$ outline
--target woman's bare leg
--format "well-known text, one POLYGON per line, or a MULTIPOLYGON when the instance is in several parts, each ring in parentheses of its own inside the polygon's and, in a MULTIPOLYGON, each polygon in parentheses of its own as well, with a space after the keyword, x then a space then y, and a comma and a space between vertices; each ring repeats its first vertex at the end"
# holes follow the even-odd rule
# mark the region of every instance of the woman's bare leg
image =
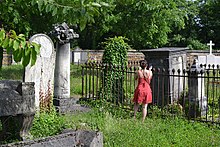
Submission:
POLYGON ((143 123, 145 119, 147 114, 147 108, 148 104, 143 104, 142 107, 143 107, 142 110, 142 121, 143 123))
POLYGON ((134 120, 136 118, 136 114, 138 110, 139 106, 139 105, 140 104, 136 103, 134 105, 134 120))

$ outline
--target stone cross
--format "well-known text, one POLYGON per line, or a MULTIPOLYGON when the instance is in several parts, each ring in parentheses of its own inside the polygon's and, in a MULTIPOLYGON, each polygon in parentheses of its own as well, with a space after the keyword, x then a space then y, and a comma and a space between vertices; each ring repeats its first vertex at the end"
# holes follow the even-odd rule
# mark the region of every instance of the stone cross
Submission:
POLYGON ((65 23, 55 25, 52 33, 56 38, 58 42, 57 43, 57 50, 56 55, 55 70, 54 93, 54 97, 59 98, 70 98, 70 40, 74 38, 78 38, 78 34, 76 34, 73 30, 69 28, 67 24, 64 22, 65 23))
POLYGON ((55 75, 54 84, 54 104, 60 113, 61 112, 65 112, 66 111, 62 109, 65 108, 67 108, 68 103, 64 103, 67 102, 71 102, 69 101, 70 97, 70 40, 79 37, 79 35, 74 32, 72 28, 71 30, 66 23, 61 23, 63 24, 58 24, 54 26, 54 31, 53 29, 52 33, 55 37, 57 40, 56 58, 55 65, 55 72, 54 77, 55 75))
POLYGON ((207 44, 210 48, 210 54, 212 54, 212 46, 216 45, 213 43, 212 44, 212 40, 209 41, 211 42, 207 44))

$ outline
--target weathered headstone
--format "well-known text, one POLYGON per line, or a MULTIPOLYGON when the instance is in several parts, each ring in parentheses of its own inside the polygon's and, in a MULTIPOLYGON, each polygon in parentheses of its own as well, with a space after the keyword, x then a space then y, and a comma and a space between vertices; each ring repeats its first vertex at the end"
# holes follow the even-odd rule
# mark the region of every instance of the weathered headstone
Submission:
POLYGON ((37 43, 41 45, 40 49, 40 53, 37 57, 36 64, 33 66, 28 65, 25 69, 25 76, 24 81, 27 82, 35 82, 35 104, 38 109, 40 105, 40 103, 43 104, 49 103, 53 95, 54 72, 55 64, 55 51, 53 43, 51 39, 47 35, 43 34, 36 34, 30 38, 30 41, 33 42, 37 43))
POLYGON ((30 140, 19 142, 3 145, 1 146, 4 147, 103 147, 103 135, 101 132, 93 131, 80 130, 76 131, 69 129, 70 130, 66 130, 61 134, 44 138, 37 139, 33 140, 30 140))
POLYGON ((0 141, 2 141, 6 139, 15 139, 24 140, 29 138, 30 136, 29 131, 32 125, 32 122, 34 118, 35 112, 35 106, 34 83, 32 82, 27 82, 2 80, 1 82, 0 80, 0 117, 2 125, 2 130, 0 134, 0 141))

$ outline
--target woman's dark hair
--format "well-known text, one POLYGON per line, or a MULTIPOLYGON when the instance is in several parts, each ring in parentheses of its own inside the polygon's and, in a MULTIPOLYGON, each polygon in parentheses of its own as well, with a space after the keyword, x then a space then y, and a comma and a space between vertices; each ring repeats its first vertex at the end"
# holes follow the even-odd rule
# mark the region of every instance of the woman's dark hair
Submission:
POLYGON ((140 62, 140 66, 143 70, 144 69, 147 67, 147 61, 145 60, 141 60, 140 62))

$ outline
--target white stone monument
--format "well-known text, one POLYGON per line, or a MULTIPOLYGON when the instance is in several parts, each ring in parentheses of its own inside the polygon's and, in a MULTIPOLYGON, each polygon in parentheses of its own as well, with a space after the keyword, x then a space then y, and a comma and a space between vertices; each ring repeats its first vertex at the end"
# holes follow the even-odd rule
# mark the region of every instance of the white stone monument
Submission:
POLYGON ((35 82, 35 104, 37 109, 39 110, 40 102, 41 101, 47 100, 51 100, 52 96, 53 96, 54 78, 55 58, 55 52, 54 45, 51 39, 47 35, 43 34, 36 34, 30 38, 30 41, 33 42, 37 43, 41 45, 40 49, 40 53, 37 57, 37 59, 35 65, 33 66, 28 65, 25 69, 25 76, 24 81, 27 82, 35 82))
POLYGON ((75 64, 79 64, 81 60, 81 50, 83 50, 78 47, 76 47, 73 52, 73 56, 74 54, 73 59, 73 63, 75 64))
POLYGON ((211 65, 215 65, 214 69, 215 68, 218 66, 216 65, 220 63, 220 57, 213 55, 212 50, 212 46, 216 45, 210 40, 210 43, 206 44, 208 45, 210 49, 210 53, 208 55, 204 56, 198 56, 198 61, 199 65, 202 64, 202 65, 206 64, 207 66, 209 65, 213 66, 211 65))

